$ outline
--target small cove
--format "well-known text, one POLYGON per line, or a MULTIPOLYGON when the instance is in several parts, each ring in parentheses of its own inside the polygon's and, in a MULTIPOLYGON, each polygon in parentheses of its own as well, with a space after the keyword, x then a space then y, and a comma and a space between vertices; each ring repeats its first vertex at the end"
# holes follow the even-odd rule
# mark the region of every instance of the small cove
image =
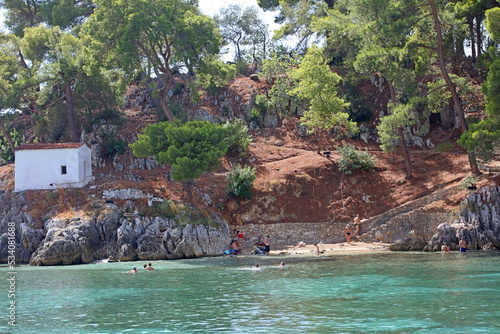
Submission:
MULTIPOLYGON (((237 256, 168 261, 153 261, 154 271, 149 272, 142 270, 136 274, 124 274, 134 265, 141 269, 145 262, 103 263, 69 266, 39 267, 21 266, 17 268, 16 287, 16 318, 18 326, 13 331, 5 319, 0 325, 0 332, 36 333, 291 333, 459 333, 500 332, 500 252, 475 252, 442 254, 438 253, 385 253, 308 256, 237 256), (240 270, 252 268, 258 263, 262 270, 240 270), (286 263, 286 270, 277 266, 282 260, 286 263)), ((7 280, 0 281, 2 308, 7 309, 7 280)), ((9 268, 1 266, 5 278, 9 268)))

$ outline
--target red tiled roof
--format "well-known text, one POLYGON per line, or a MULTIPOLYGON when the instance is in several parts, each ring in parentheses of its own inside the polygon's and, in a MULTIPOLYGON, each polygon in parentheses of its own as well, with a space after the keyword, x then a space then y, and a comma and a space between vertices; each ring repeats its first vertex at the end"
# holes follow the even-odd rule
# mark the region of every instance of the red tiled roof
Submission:
POLYGON ((78 148, 85 144, 81 143, 41 143, 39 144, 25 144, 20 146, 15 149, 18 150, 35 150, 54 149, 63 149, 78 148))

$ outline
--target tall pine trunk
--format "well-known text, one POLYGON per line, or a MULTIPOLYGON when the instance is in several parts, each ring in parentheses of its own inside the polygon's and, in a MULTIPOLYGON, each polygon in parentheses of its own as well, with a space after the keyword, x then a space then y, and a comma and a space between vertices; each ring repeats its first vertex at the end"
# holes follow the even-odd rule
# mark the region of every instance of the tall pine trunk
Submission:
MULTIPOLYGON (((449 76, 444 60, 443 53, 443 43, 442 38, 441 25, 437 13, 435 2, 434 0, 430 0, 430 4, 435 25, 437 36, 437 40, 438 44, 437 48, 439 64, 440 69, 448 88, 451 93, 456 112, 460 120, 462 132, 468 131, 468 126, 465 117, 465 115, 454 84, 449 76)), ((471 170, 474 174, 479 172, 475 158, 469 153, 469 162, 471 170)))
MULTIPOLYGON (((406 175, 406 179, 410 180, 412 177, 412 170, 411 161, 409 156, 409 152, 404 136, 403 127, 399 127, 401 128, 398 128, 398 132, 401 149, 401 153, 404 159, 405 165, 406 175)), ((396 96, 395 89, 391 81, 389 80, 388 82, 390 90, 391 95, 391 99, 395 104, 396 100, 396 96)))
POLYGON ((165 86, 165 88, 161 90, 158 94, 160 101, 161 106, 167 118, 170 122, 173 122, 175 117, 174 116, 172 112, 167 103, 167 99, 168 93, 169 88, 166 88, 165 86))
POLYGON ((72 96, 71 85, 69 79, 64 81, 66 93, 66 98, 67 114, 70 132, 71 134, 71 138, 73 142, 79 142, 78 132, 77 131, 73 113, 73 109, 72 96))

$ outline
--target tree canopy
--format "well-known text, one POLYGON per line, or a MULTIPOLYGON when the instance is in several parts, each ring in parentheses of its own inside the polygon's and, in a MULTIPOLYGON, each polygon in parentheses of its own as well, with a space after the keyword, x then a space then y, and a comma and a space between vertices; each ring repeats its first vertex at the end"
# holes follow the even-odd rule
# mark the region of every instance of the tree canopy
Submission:
POLYGON ((136 142, 130 145, 135 156, 141 157, 154 156, 158 162, 171 164, 173 169, 171 176, 175 180, 189 181, 200 177, 203 172, 215 170, 220 165, 220 160, 228 150, 227 135, 221 126, 207 121, 192 121, 185 123, 176 120, 173 122, 163 122, 156 124, 150 124, 146 126, 136 142))
POLYGON ((130 74, 136 73, 144 67, 151 67, 159 82, 157 89, 163 111, 169 120, 173 122, 174 116, 167 103, 168 93, 173 84, 173 76, 174 70, 186 67, 191 73, 203 57, 218 53, 221 41, 217 28, 213 20, 207 16, 199 14, 199 10, 192 0, 163 0, 159 1, 149 0, 95 0, 97 7, 93 15, 84 23, 84 30, 100 44, 104 54, 108 54, 108 62, 116 62, 130 74))

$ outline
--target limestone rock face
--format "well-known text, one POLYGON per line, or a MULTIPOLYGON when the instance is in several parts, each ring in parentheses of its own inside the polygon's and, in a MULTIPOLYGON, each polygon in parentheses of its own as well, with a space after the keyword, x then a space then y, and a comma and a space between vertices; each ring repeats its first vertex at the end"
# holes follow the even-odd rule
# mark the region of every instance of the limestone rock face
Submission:
POLYGON ((88 263, 93 260, 93 254, 97 249, 99 245, 99 234, 92 220, 76 221, 64 228, 59 228, 59 224, 55 224, 47 233, 39 248, 34 252, 30 260, 30 264, 35 265, 46 265, 69 264, 88 263))
POLYGON ((428 243, 424 240, 420 238, 407 238, 403 239, 399 239, 389 246, 389 250, 394 251, 422 251, 427 244, 428 243))
POLYGON ((0 193, 0 259, 0 263, 7 263, 9 251, 9 226, 14 229, 16 263, 28 263, 36 265, 80 264, 108 258, 122 261, 171 259, 221 255, 230 243, 229 227, 225 221, 219 218, 211 226, 195 225, 185 222, 179 224, 176 219, 156 218, 152 219, 135 215, 125 219, 121 208, 112 203, 105 204, 89 218, 57 219, 50 219, 45 222, 43 229, 35 229, 31 216, 22 212, 26 202, 22 195, 13 195, 9 193, 0 193))
POLYGON ((468 249, 482 249, 486 246, 487 249, 500 248, 500 186, 484 187, 476 192, 471 194, 461 203, 458 214, 456 218, 451 225, 440 227, 424 250, 435 251, 440 250, 441 245, 445 243, 449 245, 451 249, 458 249, 458 242, 462 237, 466 241, 468 249))
POLYGON ((15 260, 16 264, 24 263, 28 263, 32 253, 37 248, 41 241, 43 236, 43 231, 33 229, 34 222, 31 217, 23 212, 23 208, 26 204, 26 200, 22 194, 16 195, 6 192, 0 192, 0 263, 8 263, 8 257, 11 253, 15 254, 15 260), (9 236, 11 240, 15 240, 15 249, 9 253, 9 236))
POLYGON ((457 249, 459 240, 457 237, 455 228, 454 228, 448 224, 444 223, 439 225, 437 229, 437 233, 432 237, 432 241, 427 245, 425 246, 424 251, 440 251, 442 245, 446 245, 450 247, 451 250, 457 249))

